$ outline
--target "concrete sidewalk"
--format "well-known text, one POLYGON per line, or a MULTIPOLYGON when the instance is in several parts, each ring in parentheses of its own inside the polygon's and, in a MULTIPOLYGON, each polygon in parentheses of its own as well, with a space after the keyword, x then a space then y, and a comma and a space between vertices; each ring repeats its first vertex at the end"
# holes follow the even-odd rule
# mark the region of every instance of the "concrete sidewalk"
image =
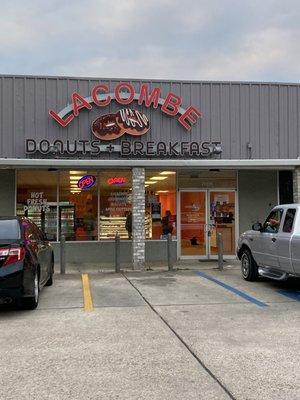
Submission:
POLYGON ((0 375, 1 396, 7 400, 57 399, 62 400, 102 399, 147 400, 234 399, 249 400, 266 399, 295 400, 300 398, 300 344, 299 340, 300 320, 299 302, 281 294, 280 290, 291 291, 300 291, 299 279, 281 284, 265 280, 253 283, 243 281, 238 263, 229 263, 222 272, 216 269, 216 264, 210 262, 187 266, 169 273, 163 265, 149 271, 129 271, 119 274, 90 267, 89 282, 94 310, 85 313, 80 270, 78 266, 63 276, 56 273, 54 285, 43 290, 39 307, 35 312, 24 312, 7 309, 0 311, 0 367, 6 373, 0 375))
MULTIPOLYGON (((107 264, 99 262, 99 263, 80 264, 78 263, 67 263, 66 268, 66 273, 81 273, 85 272, 92 273, 110 272, 115 272, 115 266, 112 264, 107 264)), ((173 270, 211 270, 218 269, 218 260, 177 260, 173 265, 173 270)), ((146 263, 144 271, 168 271, 168 267, 167 262, 155 262, 150 263, 146 263)), ((232 268, 240 268, 240 261, 237 259, 224 259, 224 270, 232 268)), ((131 264, 121 263, 121 271, 128 272, 134 271, 131 264)), ((60 273, 60 263, 55 264, 55 269, 56 273, 60 273)))

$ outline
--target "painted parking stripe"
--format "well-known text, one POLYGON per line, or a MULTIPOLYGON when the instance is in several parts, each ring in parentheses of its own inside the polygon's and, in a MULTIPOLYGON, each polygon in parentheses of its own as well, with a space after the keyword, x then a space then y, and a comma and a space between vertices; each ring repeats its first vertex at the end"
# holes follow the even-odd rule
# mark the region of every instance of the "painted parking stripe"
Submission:
POLYGON ((198 271, 196 274, 219 285, 220 286, 233 293, 249 302, 250 302, 260 307, 268 307, 268 305, 242 291, 239 290, 207 274, 203 272, 198 271))
POLYGON ((93 311, 94 307, 93 308, 93 303, 90 288, 90 286, 88 274, 84 273, 83 275, 82 273, 82 283, 83 291, 84 309, 86 311, 93 311))
POLYGON ((278 293, 287 297, 293 300, 300 301, 300 291, 286 290, 285 290, 282 289, 277 291, 278 293))

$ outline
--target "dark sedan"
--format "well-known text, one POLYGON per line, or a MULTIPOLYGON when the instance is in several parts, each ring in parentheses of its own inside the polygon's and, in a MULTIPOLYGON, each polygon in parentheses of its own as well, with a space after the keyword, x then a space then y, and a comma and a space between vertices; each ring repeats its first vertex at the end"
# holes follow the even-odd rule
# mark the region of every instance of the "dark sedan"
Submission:
POLYGON ((53 250, 42 232, 33 222, 26 218, 10 217, 0 217, 0 304, 8 304, 15 301, 25 309, 35 309, 39 301, 39 292, 43 286, 51 286, 53 282, 54 264, 54 259, 53 250))

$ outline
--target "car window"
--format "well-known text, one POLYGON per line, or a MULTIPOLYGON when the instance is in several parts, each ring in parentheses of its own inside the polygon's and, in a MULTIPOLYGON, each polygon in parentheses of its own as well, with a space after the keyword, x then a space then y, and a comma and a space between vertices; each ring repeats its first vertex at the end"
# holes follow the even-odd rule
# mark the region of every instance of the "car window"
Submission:
POLYGON ((32 224, 29 220, 23 220, 22 223, 22 227, 24 232, 24 236, 25 240, 37 240, 38 238, 33 225, 32 224))
POLYGON ((296 209, 288 209, 286 213, 286 214, 284 222, 282 231, 288 233, 292 232, 293 228, 294 221, 296 212, 296 209))
POLYGON ((0 220, 0 239, 3 240, 7 240, 20 239, 20 229, 18 221, 15 219, 11 219, 9 220, 0 220))
POLYGON ((283 212, 283 210, 282 209, 278 209, 276 210, 275 210, 270 213, 263 226, 263 230, 264 232, 273 233, 278 233, 283 212))

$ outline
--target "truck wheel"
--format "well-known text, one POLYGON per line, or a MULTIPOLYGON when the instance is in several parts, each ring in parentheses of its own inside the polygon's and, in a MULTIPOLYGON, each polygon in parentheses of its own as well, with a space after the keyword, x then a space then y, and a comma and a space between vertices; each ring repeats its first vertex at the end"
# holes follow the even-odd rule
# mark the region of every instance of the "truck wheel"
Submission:
POLYGON ((251 252, 247 249, 246 249, 242 251, 241 262, 241 267, 243 278, 248 281, 254 281, 258 279, 258 267, 255 261, 252 256, 251 252))

